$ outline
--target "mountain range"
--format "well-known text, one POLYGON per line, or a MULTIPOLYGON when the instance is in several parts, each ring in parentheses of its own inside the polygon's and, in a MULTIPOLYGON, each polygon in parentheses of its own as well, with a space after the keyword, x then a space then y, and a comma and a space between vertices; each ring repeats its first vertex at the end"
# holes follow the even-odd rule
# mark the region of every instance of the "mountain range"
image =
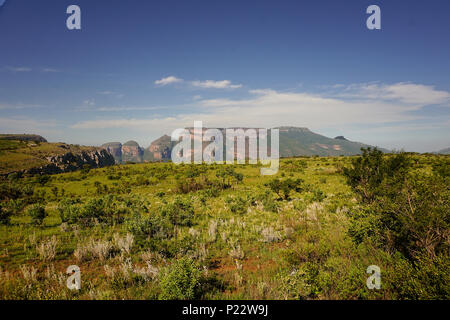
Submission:
MULTIPOLYGON (((342 136, 338 136, 334 138, 330 138, 313 132, 307 128, 301 127, 278 127, 279 133, 280 157, 311 156, 328 156, 351 155, 360 154, 362 148, 372 147, 363 143, 351 141, 342 136)), ((151 143, 149 147, 145 148, 140 147, 138 143, 134 141, 129 141, 123 144, 119 142, 112 142, 103 144, 102 147, 109 151, 114 157, 117 163, 136 162, 169 161, 174 143, 168 135, 164 135, 151 143)), ((386 149, 378 148, 384 152, 390 152, 386 149)), ((194 128, 186 128, 192 133, 194 128)), ((225 128, 220 128, 221 132, 225 132, 225 128)), ((240 128, 245 130, 246 128, 240 128)))

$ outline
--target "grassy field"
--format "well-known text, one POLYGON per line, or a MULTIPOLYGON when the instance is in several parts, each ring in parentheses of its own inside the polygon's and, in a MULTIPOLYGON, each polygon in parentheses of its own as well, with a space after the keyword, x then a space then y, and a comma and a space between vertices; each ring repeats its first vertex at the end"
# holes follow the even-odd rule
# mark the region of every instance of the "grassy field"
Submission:
MULTIPOLYGON (((429 255, 426 268, 397 247, 387 247, 368 236, 359 241, 352 230, 366 220, 355 220, 355 216, 366 208, 356 189, 348 184, 341 168, 350 166, 355 157, 311 157, 307 158, 283 159, 277 176, 260 176, 258 165, 177 165, 165 163, 122 165, 44 177, 29 177, 2 181, 2 198, 3 210, 12 214, 0 228, 0 299, 316 299, 420 299, 449 298, 448 237, 442 252, 429 255), (81 270, 81 291, 66 289, 66 268, 77 264, 81 270), (381 290, 368 290, 366 268, 371 265, 381 267, 381 290), (279 188, 278 182, 290 181, 279 188)), ((432 155, 412 155, 412 172, 432 176, 433 165, 449 159, 432 155)), ((448 223, 448 185, 446 180, 447 193, 443 194, 443 219, 448 223)), ((440 230, 448 236, 448 227, 440 230)), ((0 152, 7 152, 5 144, 0 152)))

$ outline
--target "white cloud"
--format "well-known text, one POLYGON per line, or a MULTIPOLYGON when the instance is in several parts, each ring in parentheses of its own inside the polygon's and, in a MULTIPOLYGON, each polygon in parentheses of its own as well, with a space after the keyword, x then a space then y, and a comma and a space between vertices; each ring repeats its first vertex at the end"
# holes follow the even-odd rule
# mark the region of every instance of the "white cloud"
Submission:
POLYGON ((184 106, 184 113, 173 117, 156 117, 149 119, 115 119, 93 120, 86 121, 75 124, 73 128, 136 128, 145 131, 150 129, 166 132, 171 128, 191 126, 194 120, 203 120, 206 126, 223 127, 232 126, 271 127, 284 125, 305 126, 315 129, 332 127, 339 128, 357 125, 385 125, 423 119, 423 116, 410 113, 432 103, 445 102, 449 93, 445 91, 437 91, 427 86, 398 83, 393 85, 379 85, 373 86, 359 85, 356 90, 352 87, 353 93, 346 87, 341 97, 337 93, 333 98, 327 94, 313 94, 306 92, 281 92, 269 89, 251 90, 248 99, 234 99, 224 98, 203 100, 184 106), (423 95, 407 94, 418 89, 423 95))
POLYGON ((183 79, 178 78, 174 76, 168 76, 170 77, 163 78, 154 82, 155 84, 161 86, 165 86, 171 84, 182 82, 183 82, 183 79))
POLYGON ((41 71, 47 73, 58 73, 62 71, 57 69, 51 68, 42 68, 41 71))
POLYGON ((91 107, 96 105, 95 102, 95 100, 93 99, 88 99, 83 101, 83 106, 87 107, 91 107))
POLYGON ((108 96, 113 96, 119 99, 123 98, 126 95, 112 91, 105 90, 107 91, 99 91, 98 94, 108 96))
POLYGON ((377 83, 365 84, 356 84, 348 86, 338 96, 342 97, 378 100, 391 100, 406 104, 420 106, 436 104, 448 104, 450 101, 450 92, 437 90, 432 86, 402 82, 389 85, 377 83))
POLYGON ((100 107, 93 110, 93 111, 108 112, 113 112, 132 111, 144 111, 161 109, 161 107, 153 107, 151 106, 147 107, 143 107, 123 106, 118 106, 116 107, 100 107))
POLYGON ((31 72, 32 70, 31 68, 27 67, 7 67, 5 68, 12 72, 31 72))
POLYGON ((191 84, 196 87, 205 88, 225 89, 228 88, 234 89, 243 87, 242 86, 242 84, 232 84, 231 81, 227 80, 217 81, 211 80, 208 80, 204 81, 192 81, 191 84))

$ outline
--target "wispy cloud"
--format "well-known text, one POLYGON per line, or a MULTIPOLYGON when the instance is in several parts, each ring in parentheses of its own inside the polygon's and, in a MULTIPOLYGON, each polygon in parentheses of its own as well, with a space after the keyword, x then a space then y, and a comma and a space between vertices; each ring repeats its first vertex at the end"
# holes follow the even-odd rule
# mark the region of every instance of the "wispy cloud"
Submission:
POLYGON ((406 104, 419 106, 438 104, 448 104, 450 101, 450 93, 446 91, 436 90, 433 86, 418 84, 403 82, 399 83, 389 85, 380 83, 360 84, 355 84, 344 87, 344 90, 340 90, 337 96, 343 98, 352 98, 390 101, 395 101, 406 104))
POLYGON ((45 73, 57 73, 62 72, 61 70, 53 68, 42 68, 41 71, 45 73))
POLYGON ((113 96, 119 99, 123 98, 125 95, 121 93, 119 93, 112 91, 99 91, 98 94, 108 96, 113 96))
POLYGON ((191 84, 196 87, 204 88, 225 89, 229 88, 234 89, 243 87, 242 86, 242 84, 232 84, 231 81, 227 80, 216 81, 212 80, 208 80, 204 81, 192 81, 191 84))
POLYGON ((168 76, 168 77, 160 79, 161 80, 156 80, 154 83, 159 86, 165 86, 171 84, 183 82, 183 79, 178 78, 174 76, 168 76))
POLYGON ((194 87, 206 89, 235 89, 240 88, 244 85, 240 84, 234 84, 229 80, 218 80, 220 81, 212 80, 206 80, 202 81, 198 80, 190 81, 185 81, 184 79, 178 78, 174 76, 168 76, 170 77, 163 78, 154 82, 155 85, 160 86, 164 86, 172 84, 185 82, 190 85, 194 87))
POLYGON ((46 67, 36 68, 34 69, 30 67, 26 66, 5 66, 4 69, 14 73, 36 72, 49 73, 58 73, 62 72, 62 70, 54 68, 46 67))
POLYGON ((86 107, 92 107, 96 105, 95 100, 93 99, 87 99, 83 101, 83 106, 86 107))
POLYGON ((18 103, 14 104, 6 103, 0 103, 0 110, 16 110, 32 108, 36 108, 40 107, 40 105, 32 104, 28 104, 18 103))
POLYGON ((193 120, 203 120, 207 126, 222 127, 230 126, 271 127, 283 125, 305 126, 313 128, 340 128, 349 126, 384 125, 403 123, 419 120, 423 117, 412 112, 418 110, 431 103, 446 103, 449 93, 445 91, 439 91, 429 86, 398 83, 391 85, 380 84, 373 88, 365 89, 366 85, 361 85, 350 97, 348 88, 340 88, 340 93, 335 92, 331 98, 330 93, 314 94, 306 92, 281 92, 270 89, 249 90, 249 97, 245 99, 234 99, 224 98, 200 100, 189 105, 185 105, 184 112, 173 117, 146 118, 110 119, 90 120, 77 123, 72 127, 84 129, 130 127, 143 131, 156 130, 167 132, 170 128, 174 128, 192 125, 193 120), (364 94, 364 90, 385 92, 370 95, 364 94), (415 95, 414 90, 422 90, 420 95, 415 95))
POLYGON ((5 68, 10 71, 15 73, 18 72, 31 72, 32 70, 31 68, 22 66, 20 67, 13 67, 9 66, 5 68))
POLYGON ((150 106, 146 107, 141 107, 135 106, 137 107, 129 106, 119 106, 115 107, 101 107, 94 109, 94 111, 107 112, 113 112, 132 111, 147 111, 161 109, 164 107, 154 107, 150 106))

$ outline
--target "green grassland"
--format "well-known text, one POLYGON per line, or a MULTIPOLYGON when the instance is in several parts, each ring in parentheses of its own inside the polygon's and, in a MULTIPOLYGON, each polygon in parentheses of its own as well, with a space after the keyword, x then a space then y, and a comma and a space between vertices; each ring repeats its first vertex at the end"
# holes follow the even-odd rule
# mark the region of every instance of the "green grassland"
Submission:
MULTIPOLYGON (((171 163, 132 164, 40 177, 11 178, 2 182, 1 196, 2 212, 10 212, 10 217, 0 227, 0 299, 435 299, 450 298, 449 277, 448 241, 427 256, 410 256, 398 246, 390 246, 368 233, 358 238, 353 231, 367 220, 354 218, 369 208, 343 173, 343 167, 350 167, 356 157, 307 157, 282 160, 277 176, 260 176, 260 165, 175 165, 171 163), (66 267, 77 264, 81 270, 81 290, 71 291, 66 288, 66 267), (382 286, 380 290, 369 290, 366 285, 368 265, 378 265, 381 270, 382 286), (279 181, 288 181, 286 192, 276 186, 279 181)), ((432 155, 412 155, 410 172, 431 177, 436 168, 448 168, 448 158, 432 155)), ((439 214, 446 224, 439 224, 440 232, 448 236, 448 172, 444 179, 447 192, 440 191, 444 209, 439 214)), ((13 157, 14 150, 31 148, 24 143, 0 141, 2 156, 13 157)), ((41 143, 40 148, 52 148, 49 144, 41 143)), ((6 161, 1 160, 1 169, 7 167, 6 161)))

